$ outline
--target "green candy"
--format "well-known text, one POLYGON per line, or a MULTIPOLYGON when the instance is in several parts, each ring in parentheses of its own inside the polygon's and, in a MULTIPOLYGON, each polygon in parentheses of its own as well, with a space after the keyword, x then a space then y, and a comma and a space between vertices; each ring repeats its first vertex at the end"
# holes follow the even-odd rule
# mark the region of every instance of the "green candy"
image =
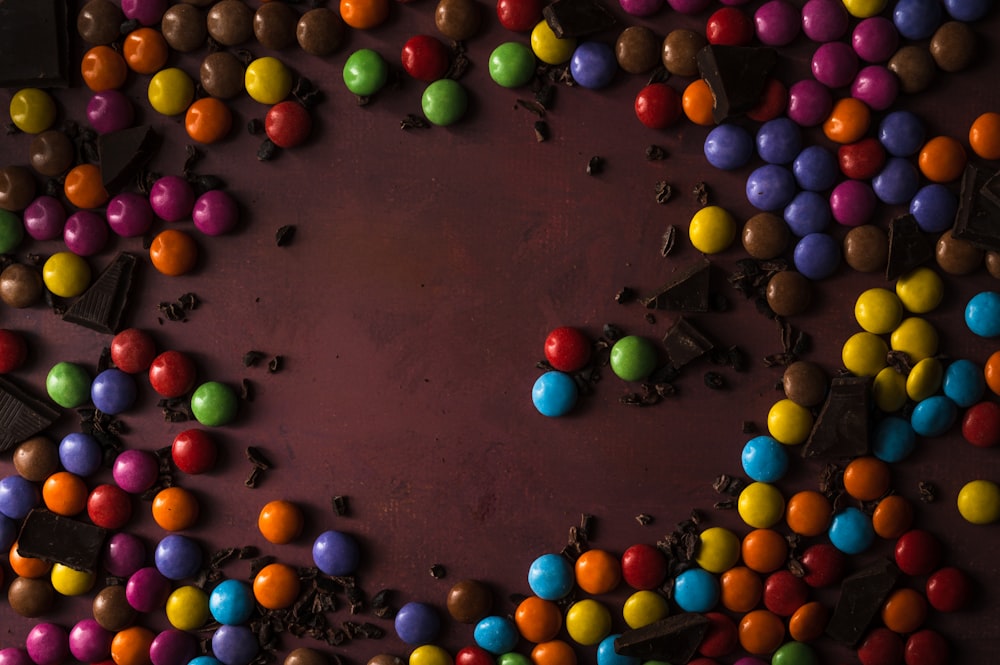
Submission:
POLYGON ((623 337, 616 342, 612 348, 610 356, 610 364, 613 372, 620 378, 626 381, 640 381, 648 377, 655 369, 658 361, 656 348, 648 338, 631 335, 623 337))
POLYGON ((24 228, 23 223, 19 216, 12 212, 5 210, 0 210, 0 254, 12 253, 19 246, 23 239, 24 233, 24 228))
POLYGON ((374 94, 384 86, 388 78, 388 65, 382 56, 376 51, 369 49, 359 49, 350 55, 346 60, 343 71, 344 82, 349 91, 358 96, 366 97, 374 94))
POLYGON ((489 60, 489 72, 492 79, 499 85, 506 88, 513 88, 522 86, 531 81, 535 74, 537 64, 534 54, 527 45, 517 42, 505 42, 494 49, 489 60))
POLYGON ((75 408, 89 401, 92 380, 87 371, 80 365, 69 362, 59 362, 51 368, 46 378, 46 389, 50 398, 59 405, 66 408, 75 408))
POLYGON ((447 126, 453 124, 462 118, 467 110, 468 102, 468 96, 464 87, 456 81, 449 79, 440 79, 427 86, 422 96, 421 103, 423 112, 428 121, 437 126, 447 126))
POLYGON ((784 644, 775 651, 771 661, 772 665, 818 665, 818 659, 813 649, 808 645, 801 642, 792 641, 784 644))
POLYGON ((496 659, 497 665, 531 665, 531 660, 526 656, 520 653, 514 652, 508 652, 503 654, 502 654, 496 659))
POLYGON ((238 398, 235 392, 228 386, 222 383, 214 381, 209 381, 197 387, 191 397, 191 411, 197 421, 203 425, 213 427, 226 425, 235 418, 238 407, 238 398))

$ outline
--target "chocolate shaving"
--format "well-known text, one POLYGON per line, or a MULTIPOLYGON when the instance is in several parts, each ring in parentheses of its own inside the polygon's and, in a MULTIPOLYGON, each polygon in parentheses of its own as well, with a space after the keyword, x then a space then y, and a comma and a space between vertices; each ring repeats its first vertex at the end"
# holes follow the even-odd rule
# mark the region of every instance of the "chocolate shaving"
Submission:
POLYGON ((671 223, 667 227, 662 236, 660 251, 661 256, 666 257, 672 252, 675 246, 678 234, 677 227, 671 223))
POLYGON ((430 127, 430 124, 423 118, 414 114, 407 114, 407 116, 400 121, 399 125, 401 130, 416 129, 426 129, 430 127))
POLYGON ((673 192, 670 184, 663 180, 661 180, 656 182, 654 189, 654 196, 656 203, 661 204, 661 205, 667 203, 672 197, 673 192))
POLYGON ((543 120, 539 120, 534 123, 533 128, 536 141, 540 143, 547 141, 551 136, 548 124, 543 120))
POLYGON ((637 295, 634 289, 626 286, 621 288, 614 297, 615 301, 620 304, 626 304, 635 300, 637 295))
POLYGON ((638 524, 642 526, 646 526, 652 524, 654 520, 652 516, 645 513, 641 513, 637 515, 636 514, 635 519, 638 524))
POLYGON ((254 350, 250 350, 245 353, 242 358, 243 367, 252 367, 257 365, 266 355, 262 352, 254 350))
POLYGON ((592 176, 599 175, 603 172, 604 166, 604 159, 599 156, 594 156, 589 159, 586 169, 586 174, 592 176))
POLYGON ((692 192, 699 205, 704 206, 708 205, 709 199, 709 189, 705 182, 699 182, 694 185, 692 192))
POLYGON ((645 149, 645 156, 648 161, 659 161, 667 159, 668 155, 666 149, 658 145, 652 144, 645 149))
POLYGON ((431 565, 429 572, 431 576, 436 579, 443 579, 446 575, 446 571, 445 567, 441 564, 436 563, 431 565))
POLYGON ((277 355, 272 357, 268 364, 267 368, 269 373, 274 373, 278 372, 282 368, 283 360, 283 356, 277 355))
POLYGON ((283 225, 276 230, 275 235, 276 245, 279 247, 284 247, 290 245, 295 235, 296 229, 296 225, 283 225))
POLYGON ((923 480, 918 482, 919 499, 925 503, 931 503, 935 501, 937 497, 937 489, 935 485, 929 481, 923 480))

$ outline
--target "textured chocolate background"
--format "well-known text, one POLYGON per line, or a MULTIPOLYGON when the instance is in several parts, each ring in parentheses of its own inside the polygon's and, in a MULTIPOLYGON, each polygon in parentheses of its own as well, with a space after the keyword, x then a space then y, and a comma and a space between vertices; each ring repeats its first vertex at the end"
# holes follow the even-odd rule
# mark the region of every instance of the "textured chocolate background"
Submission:
MULTIPOLYGON (((536 144, 531 127, 536 118, 514 104, 529 91, 500 89, 487 76, 488 53, 502 41, 528 39, 501 29, 490 4, 481 2, 486 28, 468 44, 471 112, 455 127, 400 131, 399 120, 418 112, 422 84, 403 78, 360 109, 341 81, 342 62, 355 48, 374 47, 395 65, 402 43, 414 33, 436 34, 431 0, 409 4, 394 4, 388 24, 366 33, 353 32, 337 55, 316 59, 294 48, 278 55, 325 92, 311 142, 264 164, 254 158, 260 138, 247 135, 244 125, 267 110, 245 96, 233 104, 237 127, 226 142, 206 147, 197 171, 221 176, 243 208, 240 229, 224 237, 196 236, 201 253, 196 272, 178 278, 159 275, 144 257, 125 323, 153 333, 160 349, 179 349, 195 357, 200 380, 252 381, 256 399, 242 406, 237 423, 213 431, 224 452, 216 473, 176 479, 201 499, 202 517, 191 532, 207 549, 251 544, 287 563, 309 565, 311 539, 329 527, 355 533, 365 548, 359 580, 367 592, 396 588, 395 604, 421 599, 442 608, 450 585, 468 576, 488 581, 497 591, 496 613, 513 612, 507 594, 527 591, 526 570, 535 556, 563 548, 567 531, 584 512, 597 516, 591 545, 619 553, 633 543, 654 543, 697 507, 710 524, 747 532, 735 512, 713 511, 712 481, 721 471, 738 475, 747 419, 764 431, 781 369, 764 367, 763 356, 780 351, 779 328, 724 282, 743 252, 739 245, 714 258, 713 290, 726 295, 732 311, 691 316, 719 345, 741 345, 752 362, 744 374, 698 362, 683 371, 677 396, 646 410, 622 406, 617 399, 632 389, 609 372, 568 418, 549 419, 537 414, 529 399, 546 333, 558 325, 577 325, 596 337, 609 321, 629 332, 659 339, 675 318, 663 311, 649 324, 641 304, 618 305, 612 297, 625 285, 647 294, 699 257, 684 237, 669 260, 659 256, 660 237, 668 223, 684 228, 698 206, 690 188, 704 180, 716 202, 743 220, 753 213, 743 194, 749 168, 727 174, 710 168, 701 152, 707 129, 682 121, 666 132, 647 130, 633 117, 632 100, 647 78, 620 73, 607 90, 561 89, 548 116, 552 140, 536 144), (277 497, 299 502, 308 512, 307 530, 293 546, 268 545, 254 528, 259 507, 277 497), (185 322, 160 322, 156 305, 192 290, 203 303, 185 322), (255 491, 245 488, 245 446, 258 446, 276 462, 255 491), (285 357, 280 373, 242 366, 241 356, 250 348, 285 357), (284 223, 298 226, 292 245, 277 248, 273 232, 284 223), (654 184, 662 179, 674 185, 674 198, 664 206, 654 202, 654 184), (712 392, 701 381, 708 368, 723 372, 728 388, 712 392), (350 496, 351 515, 335 518, 328 502, 336 494, 350 496), (644 148, 655 143, 667 149, 667 161, 647 162, 644 148), (584 173, 595 154, 606 160, 602 175, 584 173), (436 562, 447 568, 445 579, 433 579, 427 570, 436 562), (645 528, 633 519, 640 512, 656 518, 645 528)), ((927 623, 950 639, 956 663, 989 662, 997 649, 998 527, 976 527, 961 520, 953 503, 961 485, 975 477, 997 478, 998 452, 966 445, 957 432, 921 442, 916 453, 893 468, 893 488, 917 504, 918 521, 946 543, 946 562, 968 570, 982 590, 973 609, 950 616, 932 615, 927 623), (938 486, 940 500, 930 505, 918 503, 917 482, 925 478, 938 486)), ((965 140, 973 118, 1000 105, 995 78, 1000 19, 996 10, 976 27, 981 58, 973 68, 956 76, 939 73, 931 90, 899 101, 926 119, 929 137, 942 132, 965 140)), ((24 332, 32 348, 30 360, 14 377, 41 395, 47 370, 61 359, 94 366, 109 337, 63 322, 43 306, 0 312, 0 325, 24 332)), ((815 348, 806 356, 833 372, 840 366, 840 344, 855 331, 853 300, 865 288, 888 285, 880 275, 858 275, 845 267, 820 285, 811 311, 791 322, 811 334, 815 348)), ((969 277, 946 277, 947 300, 927 318, 939 328, 943 353, 984 363, 997 343, 974 338, 961 321, 967 297, 997 284, 981 269, 969 277)), ((144 379, 137 407, 123 416, 128 447, 157 450, 193 423, 165 423, 144 379)), ((163 174, 182 172, 186 139, 181 120, 157 116, 145 101, 146 76, 131 75, 127 90, 141 117, 168 138, 153 165, 163 174)), ((356 641, 335 651, 356 664, 381 651, 407 654, 386 621, 372 619, 391 633, 382 642, 356 641)), ((615 7, 622 26, 645 23, 662 36, 676 27, 703 28, 708 12, 691 18, 666 10, 648 20, 626 17, 615 7)), ((805 75, 813 45, 801 35, 781 59, 786 83, 805 75)), ((0 602, 0 646, 21 645, 34 620, 21 619, 0 602)), ((88 95, 74 71, 75 88, 54 92, 64 116, 81 122, 88 95)), ((800 462, 780 485, 786 494, 815 485, 820 464, 800 462)), ((67 627, 89 614, 90 596, 60 600, 54 618, 67 627)), ((27 165, 28 135, 0 136, 2 162, 27 165)), ((138 503, 130 529, 143 535, 151 549, 164 534, 150 519, 148 504, 138 503)), ((117 239, 90 263, 96 271, 121 250, 142 254, 141 239, 117 239)), ((447 622, 442 642, 454 652, 472 641, 472 627, 447 622)), ((31 242, 18 250, 46 255, 64 249, 61 241, 31 242)), ((78 425, 69 411, 49 433, 56 441, 78 425)), ((606 599, 620 631, 624 587, 606 599)), ((825 663, 854 657, 823 640, 825 663)), ((170 60, 194 75, 201 53, 170 60)), ((876 222, 883 226, 899 211, 881 205, 876 222)), ((861 561, 891 552, 891 543, 881 542, 861 561)), ((157 630, 167 626, 162 614, 142 621, 157 630)), ((581 662, 594 662, 594 649, 577 647, 581 662)), ((226 568, 231 576, 248 575, 245 562, 226 568)), ((285 646, 325 646, 288 637, 285 646)), ((0 460, 0 473, 13 473, 9 455, 0 460)), ((256 44, 246 45, 257 56, 270 54, 256 44)), ((341 608, 334 620, 357 619, 341 608)))

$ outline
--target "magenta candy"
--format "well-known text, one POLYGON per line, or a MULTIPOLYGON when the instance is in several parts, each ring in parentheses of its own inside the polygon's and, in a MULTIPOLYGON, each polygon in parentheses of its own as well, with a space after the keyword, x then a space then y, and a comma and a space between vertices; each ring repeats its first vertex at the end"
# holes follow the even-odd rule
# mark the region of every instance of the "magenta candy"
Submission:
POLYGON ((198 641, 193 635, 184 631, 174 629, 170 629, 159 633, 153 640, 150 646, 149 654, 152 665, 186 665, 191 660, 199 655, 198 641))
POLYGON ((190 216, 196 199, 195 193, 191 185, 183 178, 176 176, 163 176, 156 181, 150 189, 149 202, 155 214, 160 218, 168 222, 175 222, 183 220, 190 216))
POLYGON ((855 28, 852 34, 852 46, 859 58, 867 62, 878 63, 886 61, 896 52, 899 42, 899 34, 893 22, 887 18, 880 16, 875 16, 861 20, 855 28))
POLYGON ((105 629, 93 618, 87 618, 76 623, 69 633, 69 649, 74 658, 85 663, 96 663, 108 659, 110 655, 111 642, 114 636, 112 632, 105 629))
POLYGON ((113 466, 112 473, 114 480, 119 487, 127 492, 134 494, 140 494, 151 488, 156 482, 159 472, 159 466, 156 457, 150 453, 135 449, 130 449, 121 452, 116 458, 113 466))
POLYGON ((846 34, 849 27, 849 15, 841 0, 810 0, 802 7, 802 28, 807 37, 813 41, 823 43, 838 40, 846 34))
POLYGON ((110 536, 104 547, 104 551, 102 560, 104 567, 108 572, 117 577, 127 578, 144 566, 146 558, 146 548, 142 541, 134 535, 123 532, 117 532, 110 536))
POLYGON ((108 203, 106 211, 107 223, 113 232, 122 237, 135 237, 143 235, 152 226, 154 219, 154 214, 147 198, 133 192, 124 192, 113 197, 108 203))
POLYGON ((109 228, 107 222, 101 215, 89 210, 82 210, 74 213, 67 218, 63 231, 63 238, 67 249, 80 256, 91 256, 100 252, 106 246, 109 235, 109 228))
POLYGON ((92 128, 100 134, 105 134, 129 128, 133 125, 135 114, 133 105, 123 93, 114 89, 96 92, 88 102, 86 110, 87 119, 92 128))
POLYGON ((666 0, 674 11, 685 14, 696 14, 702 12, 711 4, 711 0, 666 0))
POLYGON ((895 101, 898 94, 899 84, 898 78, 884 66, 878 65, 870 65, 860 69, 851 86, 851 96, 864 102, 873 110, 882 111, 890 108, 895 101))
POLYGON ((35 625, 29 632, 25 641, 25 649, 32 662, 38 665, 58 665, 66 661, 69 656, 69 639, 66 630, 60 626, 53 623, 44 622, 35 625))
POLYGON ((843 42, 827 42, 817 48, 812 58, 811 69, 816 80, 830 88, 838 88, 846 86, 851 83, 858 71, 858 58, 852 48, 843 42))
POLYGON ((12 647, 0 649, 0 665, 32 665, 32 662, 26 651, 20 648, 12 647))
POLYGON ((66 212, 59 200, 51 196, 44 195, 36 198, 23 212, 23 224, 28 235, 37 240, 50 240, 62 236, 66 218, 66 212))
POLYGON ((802 127, 810 127, 819 125, 824 122, 831 112, 833 105, 833 99, 830 90, 818 81, 811 79, 805 79, 795 83, 789 88, 787 116, 802 127))
POLYGON ((830 195, 830 206, 834 219, 839 223, 845 226, 858 226, 867 223, 873 215, 877 202, 877 197, 869 184, 858 180, 845 180, 834 187, 830 195))
POLYGON ((773 46, 783 46, 792 42, 799 34, 801 22, 800 13, 796 7, 785 0, 770 0, 758 8, 754 15, 754 20, 757 36, 762 43, 773 46))
POLYGON ((143 26, 153 26, 159 23, 168 6, 168 0, 122 0, 121 7, 123 13, 126 19, 133 19, 138 20, 143 26))
POLYGON ((130 576, 126 584, 126 599, 130 606, 139 612, 150 612, 164 607, 171 590, 171 582, 154 567, 145 567, 138 570, 130 576))
POLYGON ((620 7, 628 14, 635 16, 649 16, 654 14, 660 10, 664 4, 664 0, 619 0, 620 7))
POLYGON ((202 195, 196 200, 192 212, 192 219, 196 227, 207 235, 214 236, 221 235, 233 229, 239 221, 239 209, 234 199, 223 190, 210 190, 202 195))
POLYGON ((734 6, 738 6, 747 4, 751 0, 720 0, 721 5, 734 6))

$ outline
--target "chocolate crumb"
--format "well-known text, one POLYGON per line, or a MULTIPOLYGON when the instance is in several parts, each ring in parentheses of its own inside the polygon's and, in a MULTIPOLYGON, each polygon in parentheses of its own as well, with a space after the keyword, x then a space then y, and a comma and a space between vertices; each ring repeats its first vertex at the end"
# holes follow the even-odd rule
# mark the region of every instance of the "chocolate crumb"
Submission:
POLYGON ((246 402, 252 402, 254 397, 254 392, 252 383, 247 379, 245 378, 241 381, 239 393, 239 399, 246 402))
POLYGON ((533 124, 534 134, 537 142, 541 143, 547 141, 550 137, 550 132, 548 124, 543 120, 538 120, 533 124))
POLYGON ((275 235, 276 245, 279 247, 284 247, 290 245, 294 237, 296 230, 296 225, 283 225, 277 229, 275 235))
POLYGON ((635 519, 640 526, 646 526, 653 523, 654 519, 652 516, 644 513, 641 513, 637 515, 636 514, 635 519))
POLYGON ((343 495, 332 496, 331 503, 334 514, 338 516, 346 516, 349 512, 349 506, 348 497, 343 495))
POLYGON ((728 499, 726 500, 718 501, 713 504, 713 508, 717 510, 728 510, 736 508, 736 503, 734 499, 728 499))
POLYGON ((282 367, 283 361, 283 357, 280 355, 276 355, 268 362, 268 373, 275 373, 279 371, 282 367))
POLYGON ((266 137, 260 145, 257 151, 256 156, 258 161, 270 161, 274 159, 279 151, 279 147, 266 137))
POLYGON ((604 159, 599 156, 594 156, 589 159, 586 169, 586 173, 592 176, 599 175, 603 172, 604 164, 604 159))
POLYGON ((667 227, 662 236, 660 251, 661 256, 666 257, 674 250, 676 243, 678 233, 676 225, 670 224, 667 227))
POLYGON ((709 189, 705 182, 697 182, 693 188, 693 193, 696 199, 701 206, 705 206, 708 205, 709 199, 709 189))
POLYGON ((626 286, 619 290, 616 294, 614 298, 615 301, 620 304, 626 304, 635 300, 637 295, 635 290, 626 286))
POLYGON ((515 108, 521 108, 533 113, 539 117, 545 117, 545 107, 537 101, 533 100, 527 100, 520 98, 515 101, 515 108))
POLYGON ((258 448, 249 445, 246 449, 246 456, 248 461, 256 468, 263 470, 267 470, 273 467, 273 465, 258 448))
POLYGON ((603 325, 603 335, 609 342, 614 342, 620 339, 624 336, 624 332, 616 325, 610 323, 603 325))
POLYGON ((266 355, 262 352, 254 350, 250 350, 243 355, 242 362, 244 367, 252 367, 257 365, 266 355))
POLYGON ((671 198, 673 193, 671 185, 663 180, 661 180, 656 182, 654 190, 656 204, 666 204, 671 198))
POLYGON ((935 501, 937 497, 937 489, 935 485, 929 481, 923 480, 918 483, 919 498, 923 503, 931 503, 935 501))
POLYGON ((432 577, 436 579, 443 579, 446 575, 446 570, 444 566, 440 564, 436 563, 431 565, 429 572, 432 577))
POLYGON ((725 381, 723 375, 717 372, 709 371, 704 374, 704 382, 707 387, 714 390, 719 390, 725 388, 725 381))
POLYGON ((651 144, 645 150, 646 159, 650 161, 658 161, 666 159, 668 155, 667 151, 659 145, 651 144))
POLYGON ((407 116, 400 121, 400 129, 404 130, 411 129, 426 129, 430 127, 429 123, 423 118, 414 114, 407 114, 407 116))

